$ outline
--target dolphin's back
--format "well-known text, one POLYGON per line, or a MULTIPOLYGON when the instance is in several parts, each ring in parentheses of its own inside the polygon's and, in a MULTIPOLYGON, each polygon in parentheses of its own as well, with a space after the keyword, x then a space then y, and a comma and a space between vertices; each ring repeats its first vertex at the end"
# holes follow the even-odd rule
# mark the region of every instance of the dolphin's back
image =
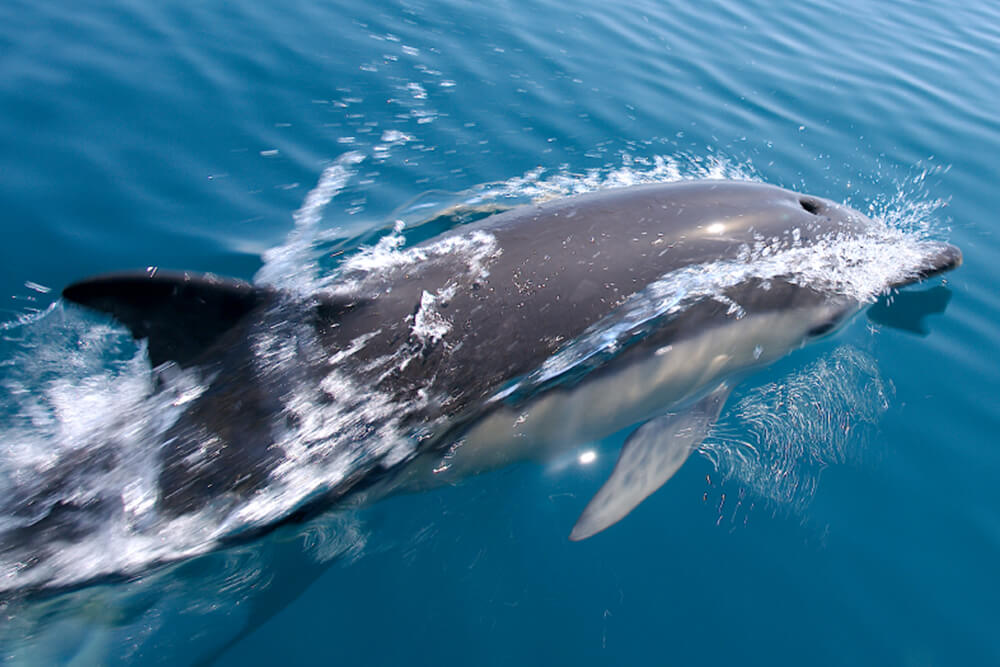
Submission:
MULTIPOLYGON (((587 194, 514 209, 452 231, 422 244, 428 248, 476 238, 489 247, 487 259, 457 252, 379 271, 345 272, 345 277, 361 283, 353 295, 363 306, 344 314, 326 334, 331 349, 345 349, 354 340, 378 330, 357 357, 368 363, 391 358, 402 345, 413 347, 406 367, 379 378, 392 392, 425 391, 430 377, 442 410, 455 415, 484 400, 513 379, 531 371, 632 296, 666 274, 688 266, 735 258, 761 239, 796 237, 804 243, 839 226, 864 224, 829 217, 829 212, 842 209, 834 203, 763 184, 746 182, 700 181, 649 185, 587 194), (415 320, 433 315, 449 323, 442 335, 421 338, 415 320)), ((749 306, 758 310, 781 307, 790 290, 757 296, 749 306)), ((725 306, 699 309, 699 319, 712 319, 725 314, 725 306)), ((675 327, 677 336, 688 330, 675 327)), ((802 298, 822 298, 803 293, 802 298)))
MULTIPOLYGON (((292 295, 216 277, 163 272, 122 274, 93 278, 65 288, 64 298, 118 317, 136 337, 148 339, 151 363, 206 367, 212 384, 166 434, 160 485, 162 507, 174 514, 192 511, 217 494, 249 495, 267 484, 270 471, 285 454, 275 440, 289 426, 284 401, 293 387, 304 382, 316 387, 322 402, 351 402, 361 390, 394 406, 393 416, 401 429, 440 444, 482 414, 498 391, 530 373, 656 279, 684 267, 736 257, 755 241, 797 234, 804 241, 847 223, 836 204, 759 183, 703 181, 649 185, 587 194, 514 209, 453 230, 377 262, 363 254, 344 263, 336 290, 304 301, 292 295), (292 360, 263 351, 280 337, 296 339, 292 360), (344 381, 330 384, 331 359, 344 381)), ((659 330, 658 345, 725 319, 726 306, 711 302, 691 310, 693 327, 678 321, 659 330)), ((379 424, 363 420, 337 436, 350 448, 354 439, 372 437, 379 424)), ((777 309, 788 296, 779 290, 746 303, 752 309, 777 309)), ((345 492, 378 465, 370 461, 340 491, 345 492)))

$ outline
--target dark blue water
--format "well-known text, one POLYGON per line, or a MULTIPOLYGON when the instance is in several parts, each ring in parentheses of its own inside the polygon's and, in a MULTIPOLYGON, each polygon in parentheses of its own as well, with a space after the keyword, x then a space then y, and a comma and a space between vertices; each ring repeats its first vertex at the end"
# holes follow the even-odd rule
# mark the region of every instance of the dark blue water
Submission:
MULTIPOLYGON (((29 2, 9 0, 0 9, 0 189, 4 212, 0 292, 3 297, 4 459, 39 455, 50 432, 70 434, 116 410, 114 387, 72 384, 82 377, 137 378, 120 368, 130 351, 79 360, 88 338, 66 341, 64 306, 47 311, 63 285, 91 273, 149 266, 207 271, 251 279, 263 266, 272 279, 295 275, 296 246, 287 239, 297 225, 334 250, 355 250, 368 233, 460 203, 501 203, 643 181, 718 176, 752 178, 834 199, 961 246, 966 263, 943 281, 952 298, 923 337, 857 319, 839 333, 756 374, 736 388, 714 438, 663 488, 621 523, 582 544, 566 540, 577 515, 611 469, 620 437, 598 444, 595 464, 518 465, 424 494, 399 496, 137 577, 36 600, 5 602, 0 613, 0 657, 12 664, 638 664, 937 665, 998 663, 1000 508, 994 482, 1000 475, 1000 374, 998 193, 1000 11, 990 3, 832 2, 609 3, 335 2, 29 2), (800 423, 779 416, 791 399, 816 408, 800 423), (327 173, 338 177, 329 203, 308 198, 327 173), (761 427, 760 411, 780 417, 770 431, 761 427), (24 414, 35 395, 50 412, 24 414)), ((107 558, 130 557, 109 538, 107 558)))

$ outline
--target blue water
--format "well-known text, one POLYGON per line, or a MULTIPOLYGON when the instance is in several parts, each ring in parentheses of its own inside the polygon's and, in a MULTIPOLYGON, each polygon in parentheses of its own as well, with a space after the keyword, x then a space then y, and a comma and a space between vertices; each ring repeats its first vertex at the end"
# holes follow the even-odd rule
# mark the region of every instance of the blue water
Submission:
MULTIPOLYGON (((424 494, 401 496, 111 584, 39 599, 7 601, 0 610, 0 657, 11 664, 602 664, 935 665, 1000 663, 997 562, 1000 558, 999 448, 1000 330, 998 192, 1000 10, 988 2, 609 3, 605 2, 188 2, 7 2, 0 5, 0 196, 4 208, 0 294, 6 298, 1 363, 6 379, 40 395, 76 356, 59 323, 74 315, 55 302, 61 286, 92 273, 150 266, 190 269, 252 279, 262 267, 289 269, 266 251, 288 248, 288 234, 304 220, 332 248, 352 250, 397 220, 463 203, 498 203, 644 180, 721 175, 752 178, 846 202, 961 246, 966 263, 942 280, 952 297, 945 313, 929 317, 926 337, 874 325, 862 315, 840 332, 754 375, 736 389, 713 440, 662 489, 615 527, 581 544, 566 539, 579 512, 609 473, 620 437, 598 444, 595 464, 521 464, 424 494), (307 204, 325 169, 345 164, 345 181, 325 207, 307 204), (781 408, 793 399, 816 409, 805 423, 781 422, 781 408), (750 439, 759 449, 745 461, 731 443, 750 439), (780 417, 775 432, 760 429, 760 410, 780 417)), ((4 457, 10 461, 30 431, 5 407, 4 457)), ((79 426, 90 387, 70 394, 56 420, 79 426)))

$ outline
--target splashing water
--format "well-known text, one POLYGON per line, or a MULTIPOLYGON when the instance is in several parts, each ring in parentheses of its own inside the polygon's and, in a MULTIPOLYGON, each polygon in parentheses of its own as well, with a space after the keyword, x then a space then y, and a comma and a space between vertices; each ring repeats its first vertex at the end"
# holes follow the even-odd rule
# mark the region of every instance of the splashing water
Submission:
POLYGON ((720 156, 699 157, 685 153, 670 155, 656 155, 649 158, 638 158, 626 153, 621 156, 621 166, 611 168, 591 169, 581 175, 565 170, 546 176, 546 169, 539 168, 529 172, 520 177, 475 188, 476 195, 485 200, 514 197, 527 197, 536 202, 599 190, 653 183, 674 182, 684 180, 722 179, 731 180, 761 180, 750 162, 736 163, 720 156))
POLYGON ((759 498, 800 512, 808 505, 815 493, 822 470, 829 466, 860 460, 879 420, 888 408, 892 390, 880 375, 875 359, 869 354, 852 346, 844 345, 798 372, 754 389, 729 408, 711 436, 705 440, 700 450, 725 478, 738 481, 759 498))
POLYGON ((255 284, 267 285, 299 293, 310 294, 316 291, 314 282, 317 278, 317 265, 314 250, 317 244, 326 239, 329 232, 325 233, 321 226, 323 212, 332 199, 341 192, 354 173, 353 167, 366 159, 362 153, 353 151, 342 155, 323 171, 316 186, 308 193, 302 205, 293 215, 294 227, 284 243, 264 253, 264 264, 255 277, 255 284))

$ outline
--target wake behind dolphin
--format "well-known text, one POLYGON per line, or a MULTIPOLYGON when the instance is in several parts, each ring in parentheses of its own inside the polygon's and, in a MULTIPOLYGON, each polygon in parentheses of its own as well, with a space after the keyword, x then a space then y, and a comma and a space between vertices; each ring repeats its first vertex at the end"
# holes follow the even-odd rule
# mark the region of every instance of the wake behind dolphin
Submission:
MULTIPOLYGON (((671 477, 710 430, 734 385, 746 374, 835 329, 879 294, 954 268, 962 261, 956 247, 896 232, 843 205, 756 182, 696 181, 630 187, 570 197, 499 213, 405 249, 384 241, 345 260, 328 287, 310 295, 210 276, 154 271, 106 275, 70 285, 64 299, 110 315, 146 343, 155 378, 150 398, 173 412, 150 436, 159 443, 155 475, 142 481, 148 499, 126 529, 151 540, 209 513, 223 529, 189 547, 193 552, 334 506, 444 484, 521 459, 541 459, 632 426, 638 427, 627 440, 612 475, 585 508, 570 537, 582 540, 614 524, 671 477)), ((5 561, 23 564, 8 579, 13 586, 59 580, 60 554, 98 529, 102 512, 121 512, 125 496, 81 491, 80 469, 106 474, 122 469, 112 448, 100 456, 96 449, 47 467, 45 484, 32 484, 21 505, 32 509, 5 528, 0 543, 5 561)))

